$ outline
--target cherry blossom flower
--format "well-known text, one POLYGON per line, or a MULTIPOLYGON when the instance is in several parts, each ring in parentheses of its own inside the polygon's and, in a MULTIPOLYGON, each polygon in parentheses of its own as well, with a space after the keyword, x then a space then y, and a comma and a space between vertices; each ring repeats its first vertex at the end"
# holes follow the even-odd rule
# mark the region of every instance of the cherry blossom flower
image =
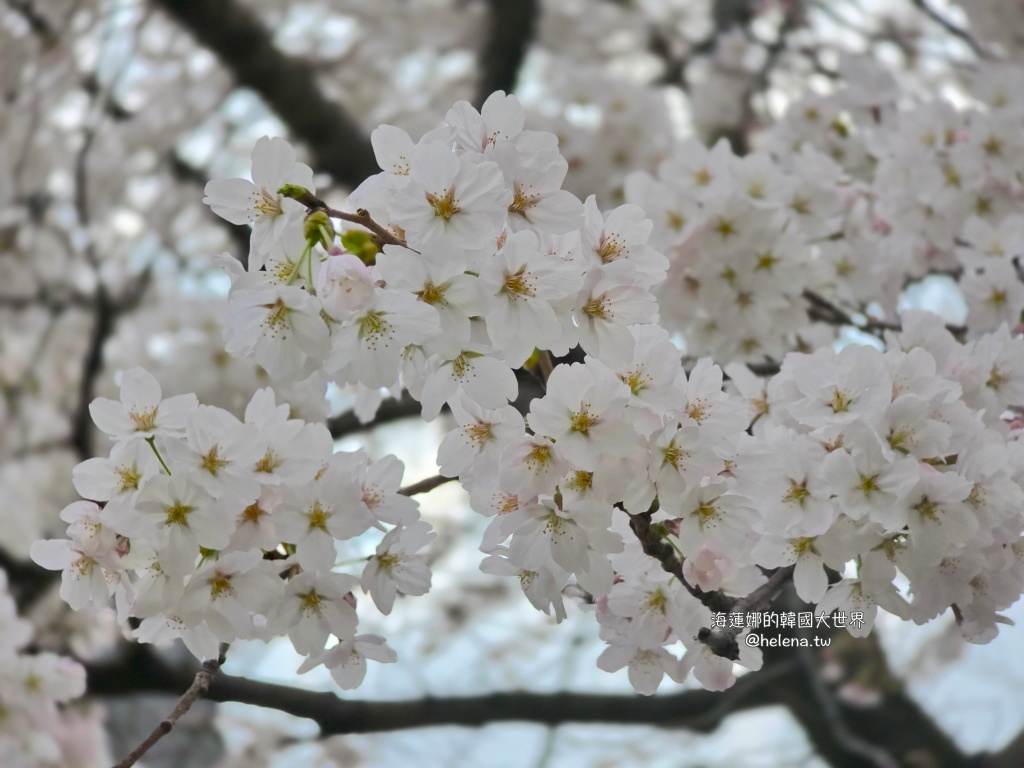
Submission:
POLYGON ((366 672, 366 659, 384 663, 394 663, 397 659, 397 655, 380 636, 366 634, 343 640, 332 648, 310 657, 299 667, 298 673, 304 673, 322 664, 329 669, 333 678, 344 691, 356 688, 363 682, 366 672))
POLYGON ((410 174, 410 182, 397 191, 391 203, 391 209, 395 222, 402 227, 410 244, 414 246, 438 245, 468 249, 482 248, 497 239, 512 199, 511 193, 506 189, 500 168, 493 162, 476 162, 468 156, 457 156, 443 143, 425 143, 415 147, 410 174))
MULTIPOLYGON (((298 186, 315 193, 312 170, 304 164, 295 161, 295 151, 287 142, 278 137, 270 138, 265 136, 257 141, 252 153, 252 183, 243 179, 215 180, 206 184, 204 201, 218 215, 234 224, 254 223, 251 239, 251 250, 257 256, 266 253, 269 248, 281 235, 287 224, 289 214, 301 214, 303 206, 279 193, 280 188, 287 184, 298 186)), ((250 269, 258 269, 260 265, 250 256, 250 269)))
POLYGON ((121 382, 120 402, 98 397, 89 406, 90 414, 98 427, 107 434, 119 440, 154 437, 158 435, 179 435, 183 433, 187 420, 199 406, 195 394, 182 395, 164 399, 158 381, 148 372, 140 368, 134 368, 124 372, 121 382))
POLYGON ((406 526, 396 527, 386 535, 364 569, 361 579, 362 588, 371 596, 378 609, 386 615, 391 612, 397 594, 414 595, 423 595, 430 589, 430 569, 421 557, 415 554, 432 541, 436 535, 429 524, 423 521, 418 521, 406 526))

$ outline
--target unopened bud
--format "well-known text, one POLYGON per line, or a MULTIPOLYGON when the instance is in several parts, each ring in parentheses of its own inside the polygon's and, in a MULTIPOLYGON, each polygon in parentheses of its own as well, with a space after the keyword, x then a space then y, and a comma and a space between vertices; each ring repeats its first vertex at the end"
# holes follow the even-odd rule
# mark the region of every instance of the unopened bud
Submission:
POLYGON ((306 188, 298 185, 286 184, 278 189, 278 194, 295 200, 307 207, 317 207, 322 205, 321 201, 306 188))
POLYGON ((374 264, 379 250, 371 235, 367 232, 356 230, 345 231, 341 236, 341 242, 344 248, 349 252, 355 255, 365 264, 374 264))
POLYGON ((307 241, 321 244, 326 248, 330 248, 334 241, 335 234, 330 217, 323 210, 317 210, 309 213, 306 217, 304 223, 304 235, 307 241))

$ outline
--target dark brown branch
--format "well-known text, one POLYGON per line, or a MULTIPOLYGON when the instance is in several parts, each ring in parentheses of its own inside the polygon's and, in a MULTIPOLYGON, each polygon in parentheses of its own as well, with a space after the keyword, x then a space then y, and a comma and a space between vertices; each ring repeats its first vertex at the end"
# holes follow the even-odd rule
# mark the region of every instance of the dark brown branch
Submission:
MULTIPOLYGON (((296 687, 261 682, 220 674, 210 684, 206 699, 219 702, 231 701, 270 708, 315 721, 324 735, 381 732, 440 725, 475 727, 494 722, 520 721, 556 725, 569 722, 591 723, 608 722, 683 728, 705 733, 713 731, 729 713, 771 704, 777 700, 776 687, 788 685, 786 674, 798 668, 794 660, 782 661, 770 668, 740 678, 734 686, 723 693, 696 690, 659 697, 596 694, 508 692, 469 697, 442 697, 400 701, 363 701, 338 698, 333 692, 314 692, 296 687)), ((166 666, 146 648, 134 646, 120 663, 90 666, 88 688, 93 695, 155 692, 174 693, 189 685, 191 672, 166 666)))
MULTIPOLYGON (((727 611, 736 613, 761 612, 770 606, 785 584, 792 576, 795 566, 789 566, 775 570, 765 583, 746 596, 737 600, 731 600, 727 611)), ((736 638, 743 628, 730 626, 723 628, 703 628, 698 636, 715 654, 735 661, 739 659, 739 647, 736 638)))
POLYGON ((375 418, 370 422, 364 423, 360 421, 354 412, 349 411, 332 418, 328 421, 327 425, 333 437, 337 439, 348 435, 371 430, 382 424, 406 418, 419 417, 422 410, 422 405, 406 392, 404 392, 399 399, 387 399, 383 401, 377 411, 375 418))
POLYGON ((407 496, 411 496, 428 492, 442 485, 455 479, 454 477, 448 477, 440 475, 435 475, 400 489, 397 493, 407 496))
POLYGON ((331 217, 357 224, 364 227, 373 233, 379 245, 392 244, 407 247, 406 241, 395 235, 375 221, 365 209, 360 209, 354 214, 323 206, 322 209, 331 217))
POLYGON ((985 757, 978 765, 978 768, 1020 768, 1024 763, 1024 729, 1002 750, 985 757))
MULTIPOLYGON (((101 278, 99 260, 91 239, 86 244, 84 255, 96 274, 97 284, 92 302, 93 322, 80 375, 77 400, 72 417, 71 442, 81 460, 91 458, 94 452, 91 444, 92 424, 89 408, 94 396, 96 381, 102 369, 104 345, 113 332, 116 322, 116 314, 113 300, 101 278)), ((87 129, 82 146, 77 154, 74 172, 74 204, 80 226, 87 230, 90 223, 87 165, 88 155, 95 136, 95 129, 87 129)))
POLYGON ((923 12, 926 16, 949 33, 963 42, 971 49, 974 54, 980 58, 985 58, 986 54, 983 48, 975 38, 966 30, 956 25, 951 21, 932 7, 928 0, 912 0, 913 5, 923 12))
POLYGON ((638 514, 630 514, 630 526, 640 542, 644 552, 659 562, 664 570, 676 577, 691 594, 714 612, 728 612, 733 604, 733 600, 718 592, 706 592, 699 588, 688 583, 683 575, 682 562, 671 545, 665 541, 658 529, 651 524, 652 515, 659 508, 657 500, 649 511, 638 514))
MULTIPOLYGON (((823 678, 820 661, 810 647, 796 649, 798 657, 803 665, 808 681, 808 686, 813 693, 822 715, 829 724, 831 733, 838 745, 855 758, 862 758, 876 768, 899 768, 898 763, 893 756, 883 749, 860 738, 851 732, 843 716, 838 700, 823 678)), ((804 636, 808 637, 810 633, 804 629, 804 636)))
MULTIPOLYGON (((658 509, 657 499, 651 509, 645 513, 629 515, 631 528, 639 541, 645 553, 659 562, 664 570, 674 576, 687 590, 690 594, 715 613, 744 613, 763 610, 769 606, 793 573, 793 566, 778 569, 772 573, 765 583, 743 598, 732 598, 720 592, 708 592, 688 583, 683 574, 682 561, 672 546, 663 537, 663 531, 651 523, 652 514, 658 509)), ((711 629, 705 627, 700 630, 697 637, 717 655, 733 660, 739 659, 739 649, 736 637, 742 628, 732 627, 711 629)))
POLYGON ((803 727, 818 753, 831 765, 843 768, 876 768, 890 757, 901 767, 928 766, 932 768, 976 768, 985 757, 981 755, 968 757, 919 705, 905 692, 903 683, 892 672, 876 636, 855 639, 844 630, 833 629, 830 634, 831 646, 822 650, 777 648, 765 652, 766 664, 799 650, 807 652, 784 702, 803 727), (872 691, 880 698, 876 704, 850 703, 842 694, 842 687, 848 683, 872 691), (826 654, 833 665, 841 670, 839 682, 827 683, 817 671, 812 675, 808 668, 818 669, 826 654))
POLYGON ((172 730, 177 721, 187 712, 196 701, 206 695, 220 667, 220 660, 209 660, 204 663, 196 674, 191 684, 182 696, 172 711, 149 735, 146 739, 127 756, 113 767, 115 768, 130 768, 152 747, 172 730))
POLYGON ((480 77, 474 103, 478 109, 492 92, 500 91, 511 93, 515 88, 519 71, 532 39, 539 10, 539 0, 486 0, 490 11, 489 32, 480 59, 480 77))
MULTIPOLYGON (((336 439, 361 432, 370 431, 383 424, 406 418, 412 418, 421 416, 422 405, 405 391, 399 399, 385 399, 381 404, 373 420, 366 423, 361 422, 354 412, 348 411, 328 420, 327 425, 332 435, 336 439)), ((518 397, 511 405, 525 415, 529 411, 530 403, 537 397, 543 396, 544 390, 537 377, 531 373, 519 369, 516 371, 519 390, 518 397)), ((442 409, 442 413, 449 411, 446 404, 442 409)))
MULTIPOLYGON (((805 289, 802 295, 809 305, 807 312, 810 319, 836 326, 850 326, 859 330, 871 333, 881 338, 884 331, 900 332, 903 328, 897 323, 891 323, 875 319, 867 316, 864 322, 858 323, 844 310, 810 289, 805 289)), ((966 328, 962 326, 946 325, 947 330, 958 340, 963 341, 966 335, 966 328)))
MULTIPOLYGON (((808 675, 791 648, 766 649, 763 669, 740 677, 733 687, 722 693, 694 690, 664 696, 596 695, 565 692, 551 694, 508 692, 470 697, 443 697, 387 702, 340 699, 335 695, 218 674, 208 690, 207 699, 220 702, 230 701, 271 708, 317 722, 323 735, 381 732, 440 725, 476 727, 495 722, 532 722, 552 726, 568 723, 614 723, 685 729, 710 734, 732 713, 773 705, 785 705, 802 725, 816 750, 829 764, 843 768, 876 768, 833 734, 832 725, 815 696, 808 675)), ((1019 763, 986 763, 981 755, 971 761, 897 685, 882 684, 883 700, 876 706, 851 705, 839 698, 834 701, 849 732, 862 741, 885 748, 900 761, 900 766, 926 765, 938 768, 1017 768, 1019 763)), ((93 695, 119 695, 152 692, 175 693, 190 685, 194 671, 167 666, 146 646, 132 645, 118 662, 90 666, 87 686, 93 695)), ((833 650, 842 665, 872 641, 852 638, 841 630, 833 632, 833 650)), ((854 669, 849 672, 863 674, 863 669, 854 669)))
POLYGON ((186 29, 202 45, 208 48, 233 75, 238 85, 255 90, 290 129, 295 138, 306 143, 312 154, 317 170, 331 174, 339 182, 352 188, 378 170, 368 138, 362 129, 338 104, 327 99, 318 86, 315 69, 308 63, 285 55, 274 43, 271 33, 258 17, 242 4, 231 0, 156 0, 157 4, 186 29))

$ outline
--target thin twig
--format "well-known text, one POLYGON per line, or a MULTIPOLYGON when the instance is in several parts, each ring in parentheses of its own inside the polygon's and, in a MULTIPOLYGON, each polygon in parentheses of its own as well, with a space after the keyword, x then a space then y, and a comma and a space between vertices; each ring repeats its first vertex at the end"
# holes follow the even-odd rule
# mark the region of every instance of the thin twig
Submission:
POLYGON ((130 768, 152 747, 162 738, 170 732, 178 721, 192 706, 198 699, 205 696, 218 672, 222 662, 222 658, 205 661, 197 672, 191 685, 178 702, 168 717, 159 724, 140 745, 121 761, 116 764, 113 768, 130 768))
POLYGON ((321 211, 331 218, 339 219, 360 225, 371 231, 375 236, 378 246, 389 244, 407 247, 407 242, 390 231, 375 221, 366 209, 359 209, 354 213, 350 213, 331 208, 321 199, 305 188, 286 185, 279 191, 306 207, 310 213, 321 211))
MULTIPOLYGON (((898 333, 902 331, 902 326, 898 323, 891 323, 866 316, 864 323, 857 323, 847 312, 810 289, 805 289, 802 296, 809 304, 808 311, 808 318, 836 326, 850 326, 859 330, 871 333, 882 339, 884 330, 898 333)), ((966 336, 966 327, 947 324, 946 328, 956 339, 962 342, 966 336)))
POLYGON ((398 237, 376 222, 365 209, 360 209, 354 214, 341 211, 324 206, 323 210, 328 216, 360 225, 371 231, 379 239, 382 244, 391 244, 407 247, 407 242, 403 239, 398 237))
POLYGON ((986 58, 986 52, 976 39, 966 30, 958 26, 941 14, 925 0, 912 0, 913 4, 933 21, 942 27, 949 33, 963 42, 980 58, 986 58))
POLYGON ((402 488, 397 492, 402 495, 411 496, 428 492, 456 478, 448 477, 440 475, 436 475, 425 479, 402 488))

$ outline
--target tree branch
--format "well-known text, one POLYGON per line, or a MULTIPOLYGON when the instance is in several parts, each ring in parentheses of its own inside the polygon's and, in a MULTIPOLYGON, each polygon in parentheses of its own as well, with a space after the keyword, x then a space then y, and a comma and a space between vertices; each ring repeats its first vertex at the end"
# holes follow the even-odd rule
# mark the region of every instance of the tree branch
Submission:
POLYGON ((438 487, 455 479, 454 477, 448 477, 441 475, 436 475, 401 488, 398 492, 400 495, 411 496, 428 492, 438 487))
POLYGON ((191 684, 182 696, 168 717, 164 720, 151 732, 147 738, 126 757, 115 765, 114 768, 130 768, 155 744, 172 730, 178 719, 185 714, 198 699, 206 695, 217 674, 221 663, 218 659, 205 661, 197 672, 191 684))
POLYGON ((251 88, 259 94, 289 128, 294 136, 308 145, 318 170, 331 174, 340 183, 353 187, 378 171, 368 139, 361 127, 337 104, 327 99, 318 86, 315 69, 306 62, 286 56, 275 46, 271 33, 256 15, 235 0, 155 0, 169 15, 190 32, 197 42, 209 49, 234 76, 238 85, 251 88))
MULTIPOLYGON (((211 681, 205 698, 218 702, 230 701, 271 708, 317 722, 323 735, 382 732, 441 725, 475 727, 494 722, 520 721, 555 725, 569 722, 588 723, 625 723, 681 728, 704 733, 713 732, 729 713, 776 703, 778 688, 788 686, 786 675, 798 667, 791 658, 759 672, 742 676, 733 687, 722 693, 697 690, 657 697, 600 694, 507 692, 468 697, 441 697, 402 701, 364 701, 338 698, 334 693, 313 691, 220 674, 211 681)), ((167 666, 147 648, 135 645, 119 663, 88 667, 89 691, 95 695, 179 691, 190 683, 191 672, 167 666)))
MULTIPOLYGON (((823 678, 820 666, 820 661, 809 647, 796 649, 798 657, 803 664, 810 688, 814 695, 814 699, 820 707, 822 715, 829 723, 831 732, 837 743, 851 755, 862 758, 876 768, 899 768, 898 762, 887 751, 858 737, 849 730, 836 697, 823 678)), ((804 629, 804 637, 809 636, 808 632, 804 629)))
POLYGON ((490 10, 489 33, 480 56, 480 77, 474 103, 478 109, 491 93, 498 91, 510 93, 514 90, 520 69, 532 39, 539 8, 539 0, 486 0, 490 10))
POLYGON ((352 434, 371 430, 382 424, 406 418, 419 417, 422 410, 422 405, 407 393, 403 392, 401 397, 396 399, 391 398, 383 400, 374 419, 366 423, 361 422, 354 412, 350 411, 341 414, 328 420, 327 426, 332 435, 336 439, 352 434))
POLYGON ((926 0, 912 0, 912 4, 920 10, 930 19, 936 23, 949 33, 966 44, 978 58, 986 58, 986 52, 976 39, 966 30, 958 26, 940 13, 926 0))
MULTIPOLYGON (((807 312, 810 319, 836 326, 850 326, 859 330, 871 333, 881 338, 884 331, 900 332, 903 328, 897 323, 890 323, 865 316, 865 321, 858 324, 847 312, 810 289, 805 289, 802 295, 809 305, 807 312)), ((957 339, 962 342, 965 338, 967 329, 962 326, 946 325, 947 330, 957 339)))
POLYGON ((384 227, 376 222, 365 209, 360 209, 354 214, 341 211, 322 205, 322 209, 328 216, 360 225, 372 232, 379 245, 392 244, 407 247, 406 241, 396 236, 384 227))
MULTIPOLYGON (((219 702, 229 701, 270 708, 317 722, 323 736, 356 733, 386 732, 432 726, 478 727, 495 722, 528 722, 554 726, 566 723, 614 723, 685 729, 699 733, 711 733, 731 714, 770 705, 786 706, 802 725, 816 750, 829 764, 841 768, 876 768, 877 763, 867 762, 862 755, 852 754, 833 732, 832 723, 815 696, 806 670, 791 648, 766 649, 764 668, 741 676, 733 687, 721 693, 697 690, 652 697, 629 695, 600 695, 565 692, 554 693, 506 692, 468 697, 433 697, 404 701, 365 701, 339 698, 335 694, 261 682, 220 674, 210 684, 206 699, 219 702)), ((903 766, 929 766, 933 768, 1017 768, 1019 763, 985 762, 987 756, 967 757, 897 685, 881 684, 884 696, 877 706, 854 705, 836 697, 837 714, 859 741, 885 748, 903 766)), ((149 647, 132 643, 117 662, 88 666, 88 689, 94 695, 127 695, 150 692, 176 693, 191 684, 194 671, 165 664, 149 647)), ((871 639, 858 640, 841 631, 833 633, 833 650, 841 664, 864 652, 871 639)), ((850 674, 862 674, 862 669, 851 669, 850 674)))

